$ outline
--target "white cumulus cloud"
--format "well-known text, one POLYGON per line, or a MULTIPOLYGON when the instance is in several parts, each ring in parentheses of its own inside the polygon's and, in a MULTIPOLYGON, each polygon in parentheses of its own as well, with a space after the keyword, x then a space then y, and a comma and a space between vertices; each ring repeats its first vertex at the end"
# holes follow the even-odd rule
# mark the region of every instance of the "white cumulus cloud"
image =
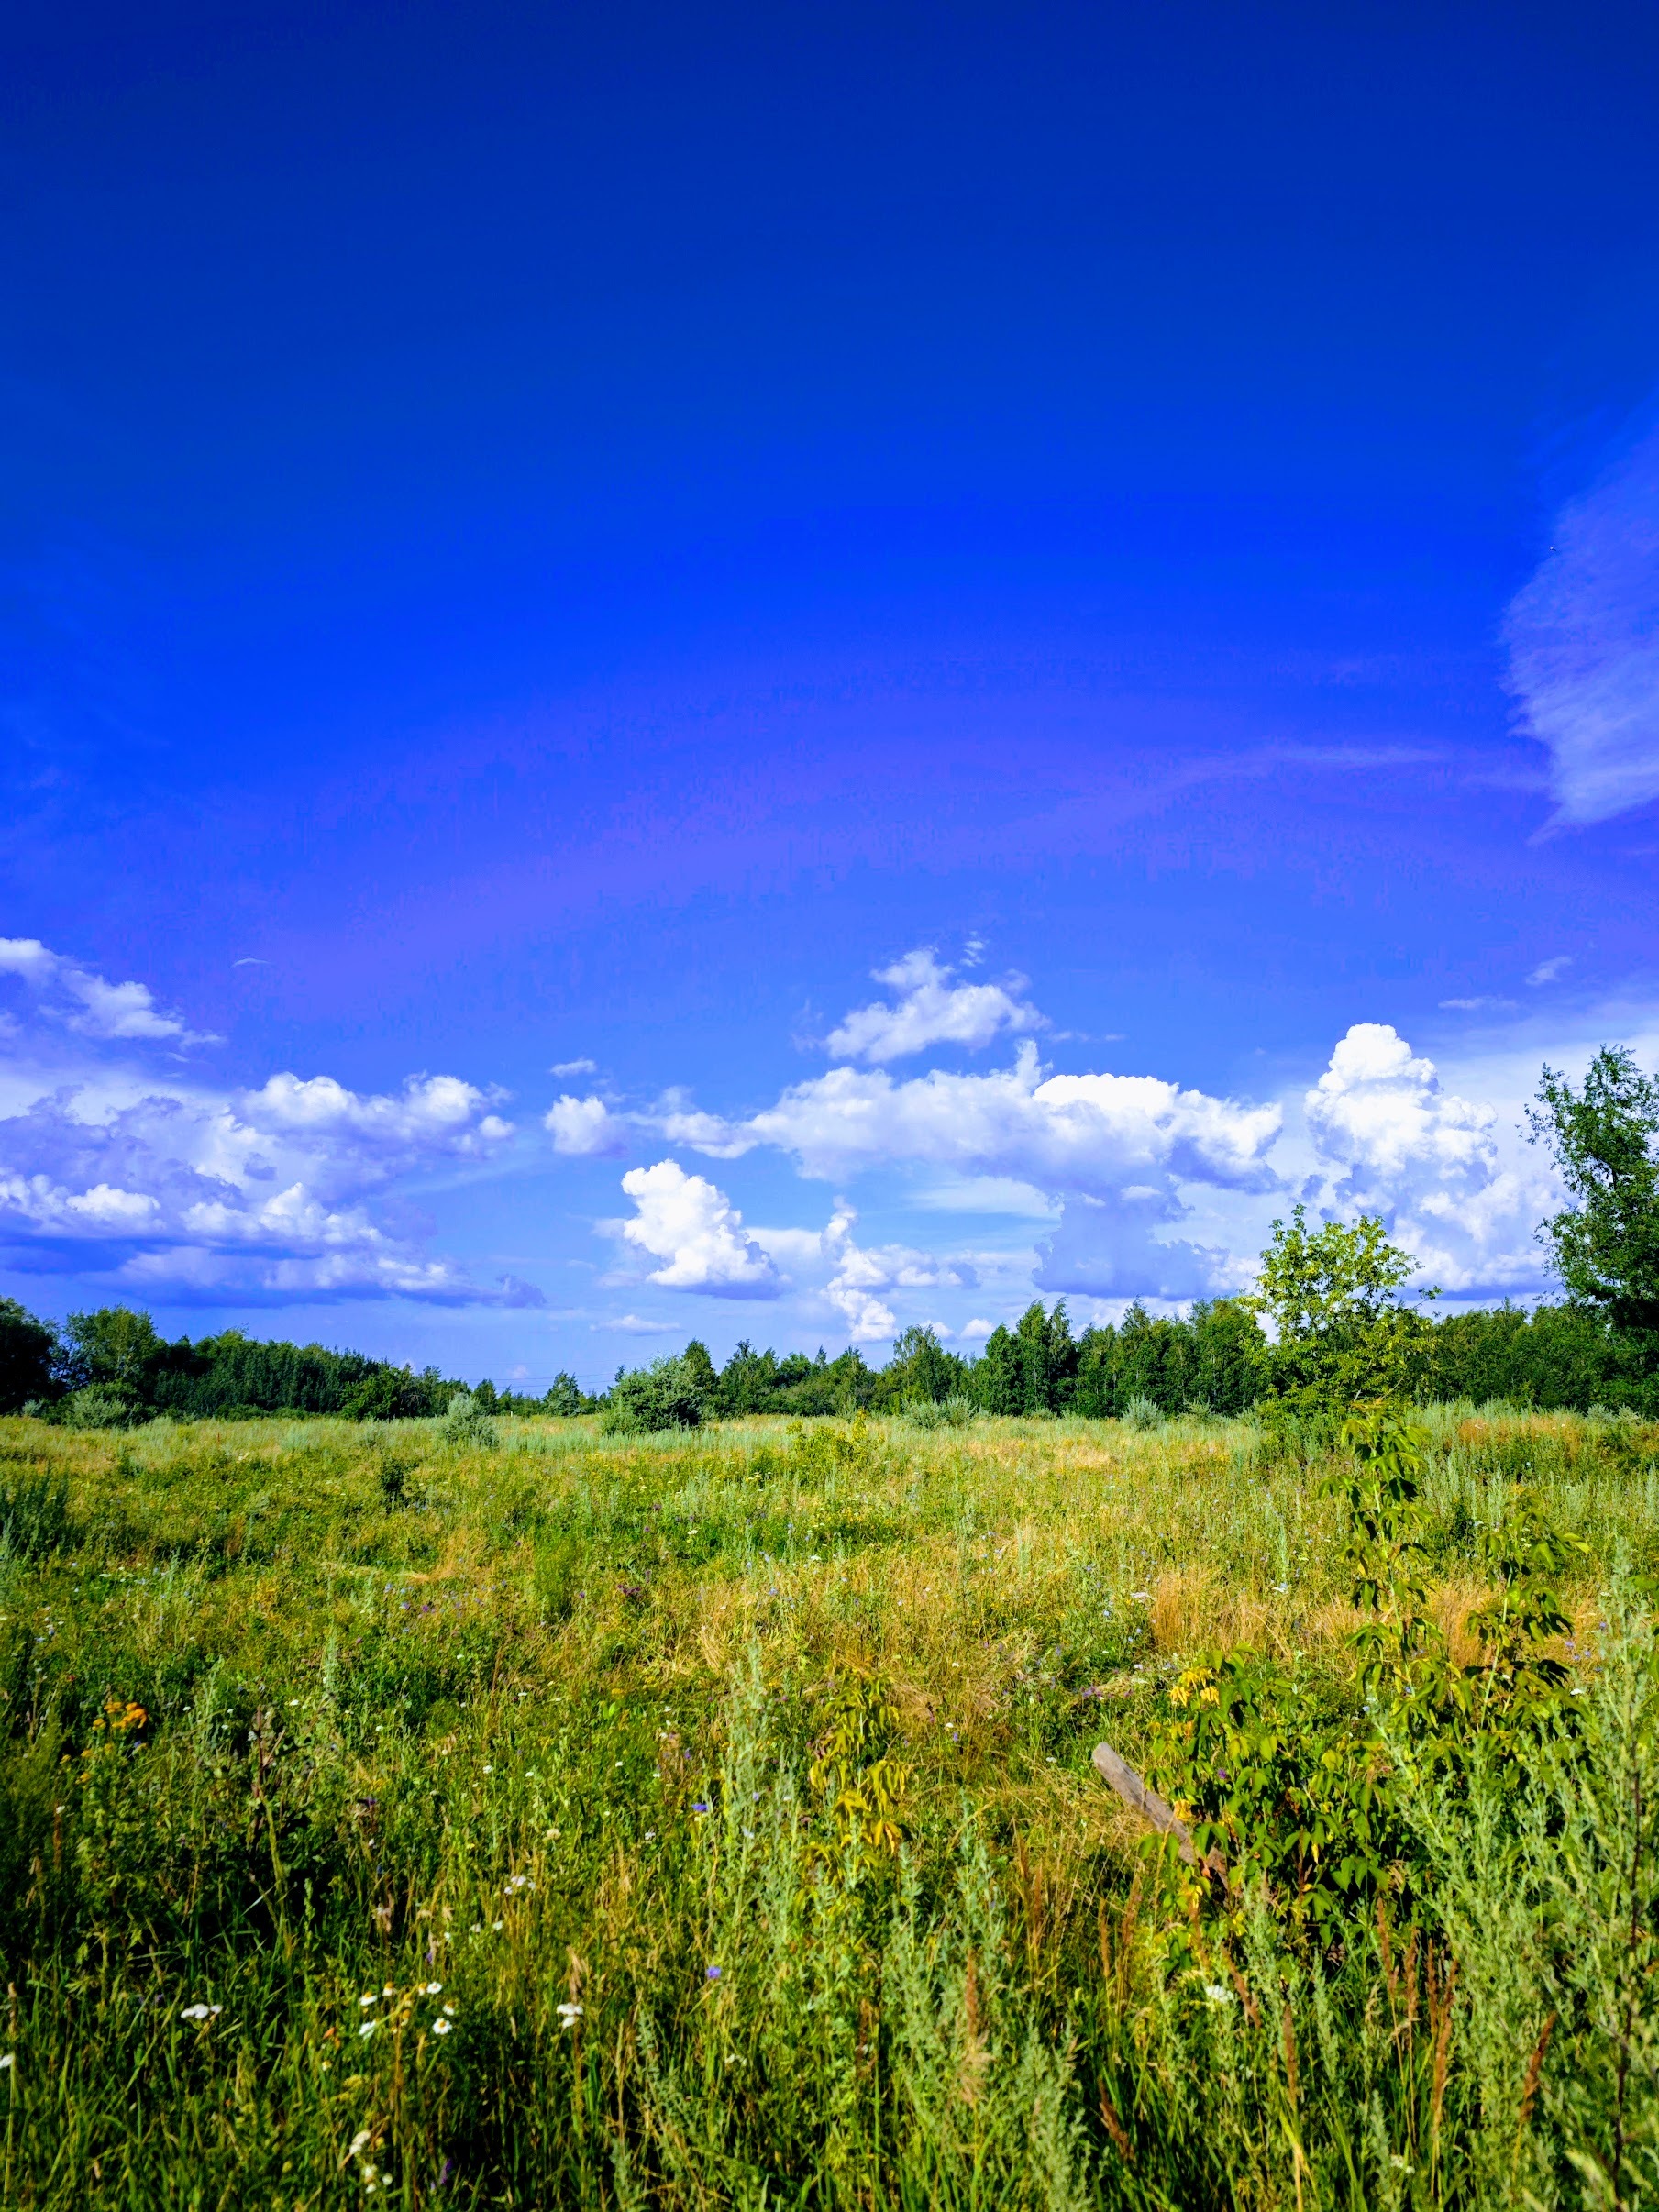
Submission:
POLYGON ((904 1164, 1014 1179, 1052 1193, 1078 1192, 1110 1199, 1126 1183, 1184 1177, 1243 1189, 1271 1186, 1266 1156, 1283 1123, 1277 1105, 1241 1105, 1153 1078, 1099 1074, 1044 1076, 1034 1045, 1027 1043, 1012 1068, 975 1076, 936 1070, 901 1081, 884 1072, 839 1067, 786 1090, 776 1104, 737 1123, 682 1112, 672 1119, 673 1135, 717 1156, 735 1156, 758 1145, 770 1145, 792 1156, 807 1176, 835 1180, 870 1167, 904 1164))
POLYGON ((1496 1107, 1446 1091, 1432 1061, 1417 1055, 1389 1024, 1364 1023, 1351 1026, 1303 1106, 1316 1156, 1329 1177, 1329 1197, 1342 1213, 1377 1212, 1421 1265, 1423 1279, 1464 1295, 1491 1295, 1538 1288, 1541 1267, 1533 1227, 1549 1209, 1550 1190, 1546 1167, 1500 1126, 1496 1107))
POLYGON ((890 985, 897 995, 892 1002, 878 1001, 849 1012, 825 1041, 832 1057, 879 1065, 946 1043, 980 1050, 1003 1033, 1028 1034, 1045 1026, 1044 1017, 1018 994, 1024 989, 1023 979, 1011 979, 1011 988, 989 983, 955 983, 955 969, 939 962, 933 948, 913 949, 885 968, 875 971, 874 980, 890 985))
POLYGON ((136 981, 111 982, 67 957, 53 952, 37 938, 0 938, 0 973, 17 977, 36 998, 44 1014, 77 1034, 102 1040, 165 1040, 182 1045, 214 1041, 187 1029, 182 1020, 158 1008, 148 986, 136 981))
POLYGON ((193 1041, 181 1020, 157 1011, 142 985, 108 985, 28 939, 4 941, 0 967, 29 986, 25 1022, 7 1032, 0 1085, 0 1253, 22 1269, 65 1266, 103 1277, 113 1291, 275 1301, 316 1296, 409 1295, 455 1301, 536 1302, 540 1293, 511 1280, 483 1290, 453 1263, 424 1254, 417 1222, 378 1219, 371 1200, 395 1211, 398 1179, 448 1162, 497 1158, 513 1134, 492 1093, 449 1075, 411 1077, 395 1093, 356 1092, 330 1077, 276 1073, 257 1088, 233 1089, 143 1066, 144 1047, 193 1041))
POLYGON ((552 1137, 554 1151, 568 1156, 613 1156, 627 1149, 630 1133, 627 1123, 614 1115, 605 1101, 595 1096, 579 1097, 565 1093, 554 1103, 544 1118, 544 1124, 552 1137))
POLYGON ((1432 1061, 1413 1055, 1408 1044, 1388 1024, 1362 1023, 1352 1026, 1333 1051, 1329 1066, 1305 1100, 1306 1118, 1321 1159, 1345 1167, 1352 1193, 1362 1202, 1371 1193, 1427 1185, 1467 1190, 1485 1188, 1497 1169, 1493 1108, 1445 1094, 1432 1061))
POLYGON ((1639 440, 1614 469, 1557 516, 1550 554, 1510 605, 1506 624, 1510 683, 1531 730, 1551 751, 1558 820, 1581 825, 1607 820, 1659 798, 1659 428, 1639 440))
POLYGON ((855 1342, 875 1342, 894 1335, 898 1321, 882 1294, 900 1289, 954 1288, 972 1284, 977 1277, 969 1266, 942 1261, 924 1252, 895 1243, 868 1248, 857 1244, 852 1233, 857 1215, 845 1201, 839 1201, 819 1242, 821 1253, 831 1270, 824 1292, 832 1307, 843 1317, 855 1342))
POLYGON ((663 1264, 650 1271, 649 1279, 663 1287, 730 1296, 775 1298, 785 1286, 769 1253, 743 1229, 741 1214, 720 1189, 702 1176, 688 1175, 674 1159, 665 1159, 651 1167, 633 1169, 622 1178, 622 1188, 636 1207, 635 1217, 620 1222, 620 1235, 630 1244, 663 1264))

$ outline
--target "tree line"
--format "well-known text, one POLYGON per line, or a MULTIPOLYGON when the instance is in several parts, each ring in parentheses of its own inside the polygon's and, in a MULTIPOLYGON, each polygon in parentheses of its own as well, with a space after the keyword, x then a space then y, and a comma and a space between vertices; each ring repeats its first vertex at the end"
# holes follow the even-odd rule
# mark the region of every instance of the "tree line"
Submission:
MULTIPOLYGON (((719 1369, 701 1341, 639 1369, 620 1369, 609 1390, 592 1397, 564 1373, 538 1398, 479 1385, 470 1394, 479 1413, 603 1414, 613 1428, 655 1429, 756 1414, 822 1415, 938 1407, 998 1415, 1236 1414, 1266 1401, 1293 1411, 1380 1399, 1504 1400, 1544 1410, 1585 1410, 1596 1404, 1659 1413, 1659 1088, 1621 1047, 1602 1047, 1579 1089, 1545 1067, 1531 1122, 1554 1156, 1570 1202, 1538 1231, 1566 1297, 1529 1310, 1507 1304, 1438 1319, 1400 1293, 1416 1268, 1376 1218, 1310 1227, 1301 1206, 1275 1226, 1252 1295, 1199 1302, 1185 1318, 1156 1316, 1133 1304, 1119 1323, 1074 1329, 1065 1301, 1033 1301, 1015 1324, 994 1329, 977 1358, 952 1353, 929 1327, 906 1329, 879 1368, 852 1347, 834 1357, 758 1351, 746 1339, 719 1369)), ((251 1339, 238 1331, 166 1342, 147 1314, 123 1306, 72 1315, 61 1328, 0 1299, 0 1411, 29 1410, 89 1426, 116 1426, 156 1416, 230 1418, 278 1412, 382 1420, 445 1414, 466 1383, 350 1352, 251 1339)))
MULTIPOLYGON (((248 1418, 274 1412, 382 1420, 443 1415, 469 1385, 429 1366, 420 1371, 358 1353, 251 1338, 237 1329, 195 1340, 164 1340, 148 1313, 121 1305, 72 1315, 61 1327, 35 1316, 16 1300, 0 1300, 0 1411, 27 1410, 88 1427, 116 1427, 165 1414, 182 1419, 248 1418)), ((591 1410, 593 1403, 569 1375, 560 1375, 544 1399, 518 1399, 484 1382, 470 1394, 482 1411, 572 1412, 591 1410)))

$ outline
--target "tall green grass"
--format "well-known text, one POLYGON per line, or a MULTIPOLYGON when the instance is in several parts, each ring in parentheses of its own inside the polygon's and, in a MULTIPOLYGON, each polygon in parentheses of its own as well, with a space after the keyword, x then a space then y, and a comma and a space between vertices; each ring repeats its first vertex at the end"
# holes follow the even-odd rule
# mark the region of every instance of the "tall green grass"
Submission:
POLYGON ((1293 1942, 1260 1896, 1222 1917, 1144 1840, 1088 1765, 1102 1734, 1134 1759, 1186 1651, 1249 1641, 1341 1686, 1352 1672, 1333 1508, 1309 1465, 1241 1421, 735 1424, 675 1438, 600 1437, 587 1422, 502 1422, 494 1449, 445 1442, 442 1422, 164 1424, 120 1436, 0 1422, 0 2202, 31 2206, 1638 2206, 1658 2195, 1659 1712, 1642 1589, 1658 1534, 1659 1432, 1631 1423, 1448 1408, 1429 1417, 1436 1576, 1452 1615, 1477 1596, 1481 1538, 1530 1489, 1588 1547, 1571 1601, 1576 1698, 1522 1790, 1419 1784, 1409 1804, 1429 1890, 1380 1907, 1323 1952, 1293 1942), (888 1686, 906 1841, 877 1849, 810 1779, 814 1749, 854 1669, 888 1686))

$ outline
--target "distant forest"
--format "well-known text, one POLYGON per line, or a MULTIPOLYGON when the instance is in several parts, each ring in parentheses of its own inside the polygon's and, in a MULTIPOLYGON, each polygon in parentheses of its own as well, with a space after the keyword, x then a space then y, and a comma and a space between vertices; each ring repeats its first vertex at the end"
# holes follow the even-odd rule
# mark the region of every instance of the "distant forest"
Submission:
MULTIPOLYGON (((1120 1416, 1136 1404, 1167 1415, 1193 1409, 1228 1415, 1248 1410, 1264 1392, 1266 1340, 1248 1305, 1228 1299, 1196 1305, 1187 1319, 1157 1318, 1133 1305, 1119 1324, 1073 1330, 1065 1302, 1032 1304, 1013 1327, 998 1327, 974 1359, 953 1354, 929 1328, 905 1330, 884 1366, 871 1366, 857 1349, 780 1355, 743 1342, 718 1369, 700 1341, 643 1370, 619 1372, 611 1391, 592 1396, 564 1373, 540 1397, 498 1389, 487 1379, 470 1390, 481 1411, 543 1416, 600 1412, 641 1389, 672 1388, 687 1400, 680 1420, 770 1414, 807 1417, 958 1401, 988 1413, 1120 1416)), ((96 1427, 153 1417, 238 1419, 277 1413, 380 1420, 441 1415, 470 1385, 430 1366, 419 1372, 352 1352, 250 1338, 238 1331, 168 1343, 145 1313, 119 1307, 72 1316, 61 1329, 0 1300, 0 1411, 29 1410, 96 1427)), ((1411 1393, 1420 1402, 1499 1399, 1543 1410, 1647 1405, 1653 1382, 1597 1308, 1570 1303, 1476 1311, 1424 1322, 1411 1340, 1411 1393)))

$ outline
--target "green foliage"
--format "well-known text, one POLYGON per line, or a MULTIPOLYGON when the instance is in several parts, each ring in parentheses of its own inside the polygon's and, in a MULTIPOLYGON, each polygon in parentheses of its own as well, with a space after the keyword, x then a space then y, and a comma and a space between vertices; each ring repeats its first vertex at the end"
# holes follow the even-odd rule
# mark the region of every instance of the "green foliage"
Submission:
POLYGON ((487 1401, 481 1392, 459 1391, 452 1395, 441 1430, 442 1440, 452 1449, 494 1450, 499 1443, 499 1432, 490 1411, 493 1392, 487 1401))
POLYGON ((1244 1300, 1199 1301, 1187 1321, 1151 1317, 1138 1302, 1129 1308, 1121 1325, 1087 1329, 1078 1343, 1077 1381, 1071 1410, 1094 1418, 1123 1418, 1136 1400, 1151 1405, 1160 1415, 1172 1415, 1192 1408, 1228 1416, 1247 1410, 1261 1395, 1266 1343, 1256 1321, 1244 1300))
POLYGON ((166 1348, 148 1314, 122 1306, 71 1315, 64 1328, 61 1377, 72 1390, 96 1386, 115 1392, 135 1405, 148 1400, 152 1381, 165 1356, 166 1348))
POLYGON ((1499 1775, 1516 1785, 1532 1771, 1546 1742, 1573 1725, 1568 1671, 1549 1646, 1571 1629, 1555 1587, 1583 1546, 1554 1530, 1538 1499, 1523 1496, 1483 1552, 1499 1590, 1469 1620, 1484 1650, 1477 1665, 1454 1665, 1430 1609, 1425 1572, 1430 1510, 1423 1494, 1426 1437, 1396 1417, 1374 1409, 1344 1423, 1341 1455, 1328 1485, 1344 1507, 1341 1559, 1360 1624, 1350 1638, 1355 1668, 1346 1686, 1247 1649, 1202 1655, 1178 1676, 1153 1734, 1152 1772, 1191 1827, 1196 1848, 1229 1869, 1228 1897, 1235 1913, 1254 1881, 1285 1920, 1331 1944, 1381 1895, 1421 1906, 1428 1873, 1407 1808, 1423 1781, 1465 1797, 1481 1777, 1499 1775))
POLYGON ((707 1401, 695 1368, 683 1356, 661 1358, 637 1370, 619 1369, 602 1414, 602 1426, 606 1433, 633 1434, 678 1428, 695 1428, 702 1421, 707 1401))
POLYGON ((868 1667, 848 1662, 833 1676, 825 1691, 823 1726, 813 1744, 809 1777, 835 1829, 842 1853, 854 1847, 897 1853, 905 1839, 904 1806, 914 1769, 893 1754, 900 1721, 890 1687, 868 1667))
POLYGON ((924 1403, 936 1403, 966 1395, 971 1371, 968 1364, 945 1350, 931 1325, 908 1328, 894 1341, 891 1358, 877 1378, 871 1403, 876 1409, 886 1410, 924 1403))
POLYGON ((544 1398, 541 1410, 549 1417, 570 1418, 592 1411, 596 1402, 582 1392, 575 1377, 567 1372, 561 1371, 554 1379, 544 1398))
POLYGON ((1303 1207, 1298 1203, 1288 1223, 1277 1220, 1261 1259, 1257 1292, 1246 1302, 1274 1322, 1275 1337, 1265 1362, 1271 1395, 1280 1408, 1292 1413, 1318 1413, 1398 1396, 1407 1388, 1411 1355, 1426 1326, 1417 1314, 1400 1306, 1395 1292, 1416 1270, 1416 1262, 1388 1241, 1381 1220, 1363 1216, 1354 1225, 1332 1221, 1311 1232, 1303 1207))
POLYGON ((1542 1304, 1529 1312, 1507 1303, 1498 1308, 1449 1315, 1423 1332, 1411 1350, 1411 1395, 1421 1403, 1465 1399, 1477 1404, 1498 1401, 1545 1410, 1563 1409, 1585 1411, 1595 1404, 1614 1407, 1646 1403, 1646 1383, 1629 1340, 1621 1338, 1600 1310, 1575 1304, 1542 1304))
POLYGON ((1012 1332, 1000 1325, 987 1341, 981 1356, 969 1372, 972 1394, 986 1411, 995 1414, 1055 1414, 1069 1408, 1076 1389, 1080 1348, 1071 1335, 1067 1311, 1063 1299, 1049 1311, 1040 1300, 1032 1301, 1012 1332))
POLYGON ((358 1370, 348 1382, 343 1374, 333 1379, 343 1384, 337 1410, 351 1420, 385 1421, 426 1417, 449 1410, 458 1393, 455 1385, 441 1383, 435 1370, 429 1369, 419 1376, 381 1362, 355 1362, 358 1370))
POLYGON ((707 1347, 699 1340, 692 1339, 680 1355, 687 1376, 707 1404, 713 1404, 718 1393, 719 1378, 707 1347))
POLYGON ((901 1410, 912 1423, 925 1430, 944 1428, 962 1428, 971 1425, 979 1410, 972 1398, 964 1391, 957 1389, 941 1399, 915 1398, 903 1401, 901 1410))
POLYGON ((147 1410, 137 1397, 115 1385, 99 1382, 75 1389, 58 1402, 54 1414, 65 1426, 93 1430, 122 1428, 146 1418, 147 1410))
POLYGON ((770 1349, 759 1352, 746 1339, 741 1341, 720 1373, 708 1412, 729 1418, 770 1413, 796 1416, 846 1415, 874 1403, 876 1379, 855 1347, 831 1361, 821 1347, 814 1359, 800 1354, 780 1357, 770 1349))
POLYGON ((1545 1066, 1531 1120, 1534 1140, 1547 1143, 1573 1202, 1543 1225, 1539 1234, 1550 1249, 1555 1269, 1572 1299, 1603 1310, 1618 1334, 1629 1339, 1643 1376, 1659 1390, 1659 1080, 1642 1073, 1628 1048, 1604 1045, 1594 1055, 1581 1089, 1545 1066))
POLYGON ((55 1371, 59 1350, 57 1332, 10 1298, 0 1298, 0 1413, 14 1413, 29 1400, 46 1400, 55 1395, 55 1371))

